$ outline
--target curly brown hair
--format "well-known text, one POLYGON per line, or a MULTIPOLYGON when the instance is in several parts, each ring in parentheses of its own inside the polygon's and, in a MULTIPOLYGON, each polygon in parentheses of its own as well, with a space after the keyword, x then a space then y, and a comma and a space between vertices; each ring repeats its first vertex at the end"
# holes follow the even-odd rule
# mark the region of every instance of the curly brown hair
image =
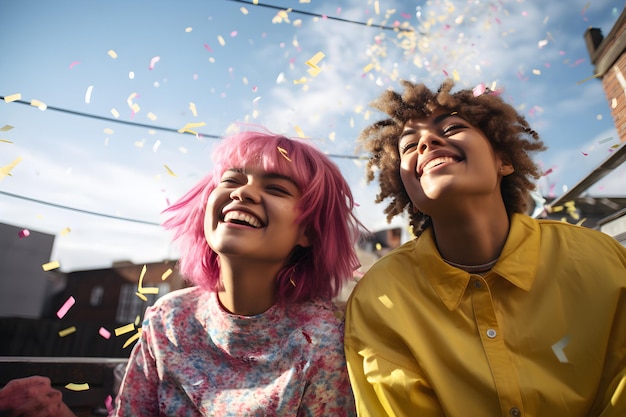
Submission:
POLYGON ((546 149, 537 132, 531 129, 526 119, 498 95, 488 90, 484 94, 476 95, 469 89, 451 93, 455 82, 448 78, 441 85, 437 91, 433 92, 423 84, 415 84, 409 81, 400 81, 405 90, 403 94, 388 90, 369 105, 387 114, 390 118, 379 121, 365 128, 361 133, 358 140, 362 147, 372 155, 366 166, 368 184, 373 181, 378 170, 380 190, 376 198, 376 203, 391 199, 384 211, 388 222, 395 216, 402 213, 406 210, 410 218, 410 224, 416 237, 431 225, 430 217, 420 212, 411 210, 412 203, 400 178, 400 160, 398 141, 407 121, 426 118, 436 110, 441 108, 456 112, 469 123, 483 132, 498 155, 513 166, 515 172, 503 178, 501 185, 501 191, 505 205, 508 214, 527 211, 529 199, 529 192, 535 189, 534 181, 541 176, 541 171, 531 158, 530 153, 546 149))

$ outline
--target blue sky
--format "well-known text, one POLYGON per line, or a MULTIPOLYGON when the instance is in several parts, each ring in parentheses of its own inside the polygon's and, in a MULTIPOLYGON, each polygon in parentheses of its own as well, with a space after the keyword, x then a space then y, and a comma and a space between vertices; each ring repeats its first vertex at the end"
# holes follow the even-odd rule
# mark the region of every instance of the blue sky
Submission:
MULTIPOLYGON (((260 124, 291 137, 303 134, 329 154, 355 157, 357 135, 364 126, 383 117, 367 107, 385 88, 397 88, 400 78, 426 82, 436 88, 446 77, 458 77, 457 86, 469 89, 482 82, 504 88, 503 96, 525 114, 550 148, 536 159, 549 173, 538 182, 543 195, 559 195, 607 157, 618 140, 610 113, 610 104, 598 79, 588 79, 594 72, 582 37, 587 27, 599 27, 607 35, 625 6, 622 0, 547 2, 542 0, 480 1, 377 1, 361 0, 259 1, 291 12, 228 0, 196 1, 59 1, 7 0, 0 2, 0 51, 0 96, 20 94, 23 101, 39 100, 49 106, 115 120, 100 120, 0 100, 0 127, 13 126, 0 132, 0 168, 22 158, 7 177, 0 180, 0 222, 57 235, 51 259, 60 261, 62 271, 107 267, 115 260, 153 262, 176 255, 160 226, 160 212, 210 170, 210 153, 217 139, 120 124, 116 120, 179 129, 190 123, 205 123, 191 130, 221 136, 235 120, 260 124), (309 75, 307 62, 321 51, 318 75, 309 75), (396 32, 378 27, 396 25, 409 31, 396 32), (102 214, 107 217, 61 208, 56 205, 102 214), (43 204, 10 196, 15 195, 53 204, 43 204), (369 26, 334 19, 371 22, 369 26)), ((385 227, 383 205, 373 205, 377 187, 365 185, 363 165, 353 158, 334 158, 353 188, 362 221, 372 229, 385 227)), ((592 188, 591 195, 622 195, 626 169, 621 168, 592 188)))

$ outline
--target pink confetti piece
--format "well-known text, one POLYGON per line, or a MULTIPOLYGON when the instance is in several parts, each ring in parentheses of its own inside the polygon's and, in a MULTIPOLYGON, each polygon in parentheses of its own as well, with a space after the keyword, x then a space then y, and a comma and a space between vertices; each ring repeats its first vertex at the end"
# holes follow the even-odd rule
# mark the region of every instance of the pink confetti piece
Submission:
POLYGON ((71 69, 75 66, 81 63, 79 61, 75 61, 73 62, 69 65, 69 69, 71 69))
POLYGON ((104 403, 109 415, 112 413, 114 409, 113 404, 113 400, 111 395, 108 395, 106 398, 104 403))
POLYGON ((160 57, 158 56, 156 56, 151 59, 149 67, 149 70, 153 70, 156 64, 156 63, 160 61, 160 57))
POLYGON ((230 34, 231 37, 236 37, 238 33, 237 31, 232 31, 230 34))
POLYGON ((553 169, 551 168, 549 169, 545 172, 544 171, 543 176, 546 176, 553 172, 553 169))
POLYGON ((64 317, 72 306, 74 305, 75 301, 74 297, 70 296, 60 309, 59 309, 57 313, 57 317, 60 319, 64 317))
POLYGON ((476 97, 481 95, 485 93, 486 91, 486 87, 484 83, 479 83, 473 90, 473 96, 476 97))
POLYGON ((29 236, 30 235, 30 231, 26 229, 24 229, 18 232, 18 234, 19 238, 21 239, 29 236))
POLYGON ((583 156, 587 156, 590 154, 581 151, 581 152, 583 156))
POLYGON ((109 331, 103 327, 102 326, 99 330, 99 333, 103 338, 108 339, 112 336, 111 335, 110 331, 109 331))
POLYGON ((205 49, 210 52, 213 52, 212 48, 207 44, 205 42, 204 47, 205 49))

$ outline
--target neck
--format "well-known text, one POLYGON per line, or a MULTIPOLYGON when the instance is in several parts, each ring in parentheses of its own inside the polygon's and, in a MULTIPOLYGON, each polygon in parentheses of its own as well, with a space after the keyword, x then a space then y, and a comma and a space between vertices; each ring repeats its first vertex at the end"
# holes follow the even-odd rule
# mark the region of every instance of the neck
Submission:
POLYGON ((268 270, 267 265, 264 266, 249 262, 230 262, 222 258, 220 264, 222 284, 222 288, 218 293, 218 297, 223 307, 230 312, 237 315, 250 316, 261 314, 274 305, 275 301, 275 278, 278 271, 268 270))
POLYGON ((498 258, 507 238, 509 230, 509 219, 503 204, 499 208, 492 210, 477 210, 472 213, 466 211, 449 216, 433 218, 433 231, 438 249, 442 257, 450 262, 467 266, 487 264, 498 258))

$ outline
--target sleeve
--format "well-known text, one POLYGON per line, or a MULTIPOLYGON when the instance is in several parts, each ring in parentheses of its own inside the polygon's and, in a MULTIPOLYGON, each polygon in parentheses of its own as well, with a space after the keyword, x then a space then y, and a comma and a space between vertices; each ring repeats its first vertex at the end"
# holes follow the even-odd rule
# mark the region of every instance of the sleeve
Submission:
POLYGON ((298 415, 300 417, 323 417, 327 416, 348 417, 355 417, 356 413, 354 399, 347 372, 346 364, 343 347, 343 324, 331 337, 328 344, 321 344, 318 349, 310 378, 304 393, 298 415))
POLYGON ((381 323, 367 316, 374 310, 370 304, 359 305, 359 300, 354 298, 354 294, 349 300, 346 313, 345 352, 349 376, 355 399, 357 413, 358 417, 384 417, 388 416, 405 417, 412 417, 418 414, 422 417, 441 416, 443 412, 428 380, 420 371, 402 362, 383 357, 377 352, 381 343, 386 344, 385 336, 381 338, 381 323))
POLYGON ((160 379, 158 375, 155 357, 151 349, 152 330, 148 316, 148 309, 142 328, 141 336, 132 351, 128 363, 116 400, 116 404, 113 416, 117 417, 130 416, 135 417, 159 415, 158 403, 158 384, 160 379))

